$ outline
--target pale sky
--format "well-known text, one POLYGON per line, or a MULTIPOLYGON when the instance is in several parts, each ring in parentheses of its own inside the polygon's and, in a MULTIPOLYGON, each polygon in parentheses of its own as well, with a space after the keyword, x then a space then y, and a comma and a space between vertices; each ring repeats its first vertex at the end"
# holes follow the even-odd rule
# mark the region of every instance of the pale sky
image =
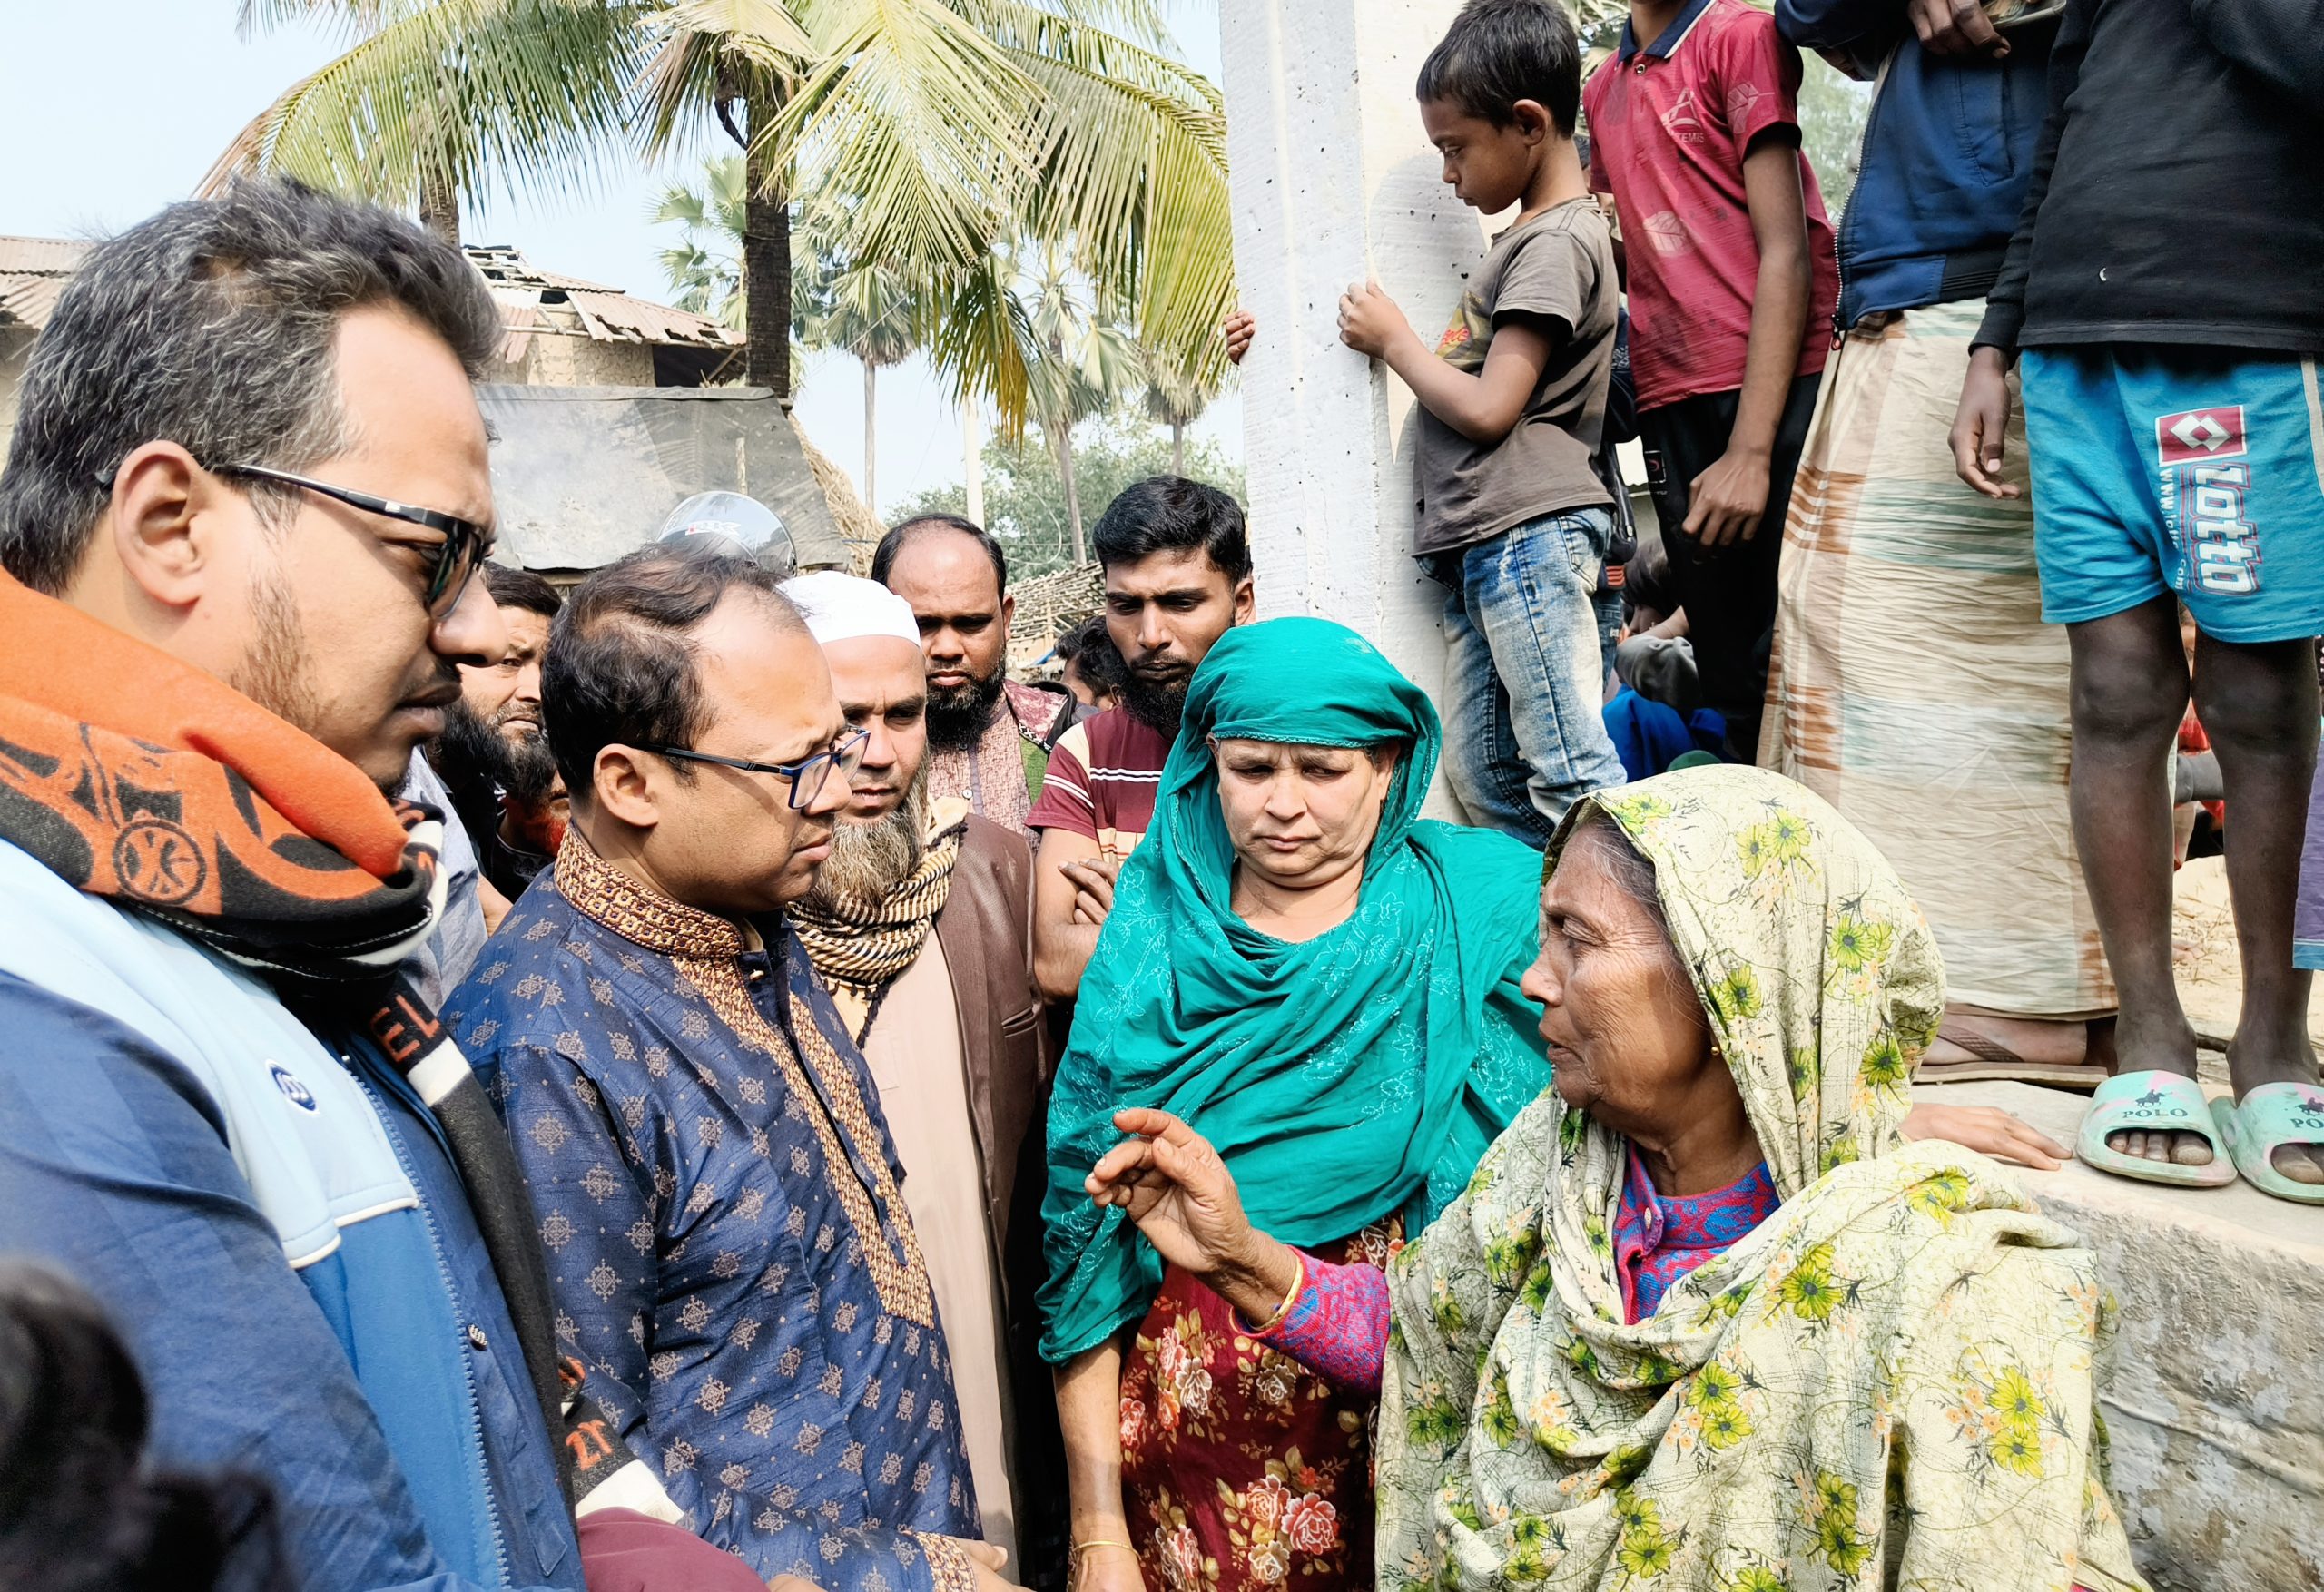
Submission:
MULTIPOLYGON (((286 85, 329 61, 345 43, 332 32, 305 25, 244 40, 235 34, 236 0, 116 0, 104 5, 7 0, 8 38, 0 61, 0 233, 91 237, 120 229, 192 191, 234 135, 286 85)), ((675 173, 628 168, 571 193, 496 197, 463 217, 468 241, 517 245, 539 266, 665 301, 670 295, 657 259, 675 231, 645 223, 655 192, 675 173)), ((918 359, 881 377, 879 488, 882 506, 892 506, 925 488, 958 482, 961 476, 960 421, 918 359)), ((809 363, 798 411, 816 443, 862 484, 862 411, 861 369, 843 355, 822 355, 809 363)), ((1220 61, 1214 0, 1167 0, 1183 56, 1216 79, 1220 61)), ((1196 434, 1218 437, 1230 457, 1241 457, 1240 401, 1229 393, 1199 423, 1196 434)))

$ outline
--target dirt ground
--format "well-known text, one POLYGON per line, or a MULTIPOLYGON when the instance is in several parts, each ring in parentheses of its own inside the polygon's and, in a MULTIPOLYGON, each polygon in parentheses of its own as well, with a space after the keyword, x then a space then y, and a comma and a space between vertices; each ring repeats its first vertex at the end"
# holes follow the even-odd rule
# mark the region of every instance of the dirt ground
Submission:
MULTIPOLYGON (((2175 962, 2181 998, 2204 1047, 2202 1075, 2206 1080, 2226 1081, 2224 1049, 2233 1031, 2240 998, 2241 982, 2223 860, 2211 857, 2186 863, 2176 878, 2174 910, 2175 962)), ((2310 1041, 2324 1048, 2324 979, 2319 979, 2309 1002, 2310 1041)))

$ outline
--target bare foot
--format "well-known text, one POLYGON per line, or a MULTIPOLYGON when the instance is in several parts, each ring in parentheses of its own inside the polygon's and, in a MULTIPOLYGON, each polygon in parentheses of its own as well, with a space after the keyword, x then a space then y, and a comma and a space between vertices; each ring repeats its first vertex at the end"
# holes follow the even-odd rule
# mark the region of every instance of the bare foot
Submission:
MULTIPOLYGON (((2144 1023, 2126 1011, 2116 1022, 2112 1039, 2116 1056, 2115 1074, 2156 1070, 2196 1077, 2196 1036, 2181 1016, 2173 1026, 2144 1023)), ((2110 1133, 2105 1140, 2109 1149, 2137 1158, 2187 1166, 2209 1165, 2215 1156, 2209 1138, 2194 1131, 2152 1131, 2132 1129, 2110 1133)))
POLYGON ((1955 1008, 1945 1012, 1939 1033, 1926 1053, 1925 1061, 1932 1064, 1959 1064, 1987 1059, 1979 1047, 1997 1047, 2024 1064, 2041 1066, 2080 1066, 2087 1053, 2086 1023, 2008 1017, 1955 1008))

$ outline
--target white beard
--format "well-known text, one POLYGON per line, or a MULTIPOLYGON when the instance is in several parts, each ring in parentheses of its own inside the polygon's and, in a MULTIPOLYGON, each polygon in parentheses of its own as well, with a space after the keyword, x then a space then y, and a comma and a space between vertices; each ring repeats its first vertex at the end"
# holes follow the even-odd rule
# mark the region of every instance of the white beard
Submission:
POLYGON ((815 885, 808 899, 829 912, 849 906, 868 907, 883 900, 917 870, 924 851, 924 837, 928 821, 924 764, 902 804, 881 819, 870 824, 841 822, 835 826, 831 854, 818 869, 815 885))

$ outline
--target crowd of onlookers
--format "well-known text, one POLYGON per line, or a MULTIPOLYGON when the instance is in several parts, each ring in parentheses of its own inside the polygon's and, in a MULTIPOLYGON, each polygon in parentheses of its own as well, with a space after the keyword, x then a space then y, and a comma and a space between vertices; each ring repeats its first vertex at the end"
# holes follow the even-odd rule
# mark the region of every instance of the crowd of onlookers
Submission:
MULTIPOLYGON (((0 496, 0 1583, 40 1587, 1197 1592, 1549 1580, 1760 1588, 1885 1564, 1909 1584, 2139 1587, 2106 1489, 2092 1371, 2111 1326, 2090 1254, 1974 1152, 2049 1166, 2068 1152, 2005 1114, 1910 1104, 1918 1064, 2061 1065, 2104 1076, 2072 1153, 2125 1175, 2324 1201, 2324 1109, 2305 1027, 2309 956, 2324 961, 2324 834, 2309 840, 2324 595, 2324 302, 2307 289, 2324 236, 2324 44, 2290 0, 1641 0, 1596 71, 1555 0, 1471 0, 1421 72, 1418 116, 1461 199, 1502 222, 1433 345, 1374 283, 1343 298, 1340 332, 1418 396, 1413 557, 1442 589, 1451 667, 1441 711, 1360 635, 1264 609, 1241 506, 1174 476, 1132 485, 1094 525, 1104 611, 1058 639, 1056 685, 1010 679, 1007 548, 955 516, 898 524, 861 578, 674 534, 563 589, 495 559, 487 433, 471 388, 501 333, 488 292, 458 253, 389 214, 275 182, 173 207, 96 249, 30 355, 0 496), (2246 997, 2227 1096, 2207 1101, 2170 976, 2172 796, 2223 796, 2246 997), (1800 144, 1801 49, 1876 84, 1852 199, 1836 231, 1800 144), (1636 437, 1657 524, 1640 534, 1613 447, 1636 437), (1438 764, 1472 828, 1419 816, 1438 764), (2205 747, 2170 776, 2191 693, 2205 747)), ((1265 329, 1236 317, 1230 355, 1265 359, 1265 329)))

